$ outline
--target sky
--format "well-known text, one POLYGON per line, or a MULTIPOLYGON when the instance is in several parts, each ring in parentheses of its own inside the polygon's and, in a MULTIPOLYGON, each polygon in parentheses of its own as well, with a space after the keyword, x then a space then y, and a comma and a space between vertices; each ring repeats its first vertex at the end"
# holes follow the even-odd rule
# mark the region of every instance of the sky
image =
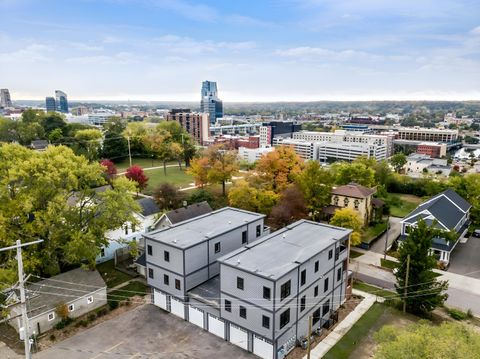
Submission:
POLYGON ((217 81, 220 98, 226 102, 243 101, 400 100, 480 100, 480 0, 222 0, 0 0, 0 88, 9 88, 13 99, 41 99, 54 94, 55 89, 64 90, 72 100, 199 101, 202 80, 217 81))

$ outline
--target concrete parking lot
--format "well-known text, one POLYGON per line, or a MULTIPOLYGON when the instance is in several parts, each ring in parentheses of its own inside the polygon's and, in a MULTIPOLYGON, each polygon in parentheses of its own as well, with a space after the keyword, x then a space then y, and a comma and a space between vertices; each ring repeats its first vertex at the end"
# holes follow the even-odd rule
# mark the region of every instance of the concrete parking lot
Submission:
POLYGON ((184 359, 188 358, 203 359, 223 358, 252 359, 257 357, 211 334, 192 324, 149 304, 131 310, 120 316, 98 325, 64 341, 57 344, 51 348, 34 355, 34 359, 137 359, 144 358, 163 359, 184 359))
POLYGON ((469 276, 480 279, 480 238, 470 237, 466 243, 458 243, 455 249, 453 250, 450 261, 450 265, 448 271, 454 273, 469 276))

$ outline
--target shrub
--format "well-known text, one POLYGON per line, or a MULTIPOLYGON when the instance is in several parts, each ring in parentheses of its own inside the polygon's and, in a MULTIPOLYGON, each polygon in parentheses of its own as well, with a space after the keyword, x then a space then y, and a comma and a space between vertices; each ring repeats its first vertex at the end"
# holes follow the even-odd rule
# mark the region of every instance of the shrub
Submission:
POLYGON ((51 341, 55 341, 56 337, 54 334, 50 334, 49 338, 51 341))
POLYGON ((112 310, 116 309, 119 305, 118 301, 114 300, 110 300, 112 301, 108 301, 108 303, 110 310, 112 310))
POLYGON ((108 309, 104 307, 99 309, 98 308, 96 316, 98 317, 98 318, 107 314, 108 313, 108 309))
POLYGON ((90 313, 87 318, 88 320, 88 321, 92 322, 93 321, 97 318, 97 314, 93 313, 90 313))
POLYGON ((448 309, 448 313, 453 319, 458 320, 464 320, 468 317, 468 313, 466 313, 462 311, 455 309, 448 309))
POLYGON ((55 329, 59 330, 64 328, 65 326, 65 324, 63 320, 59 322, 55 325, 55 329))
POLYGON ((466 315, 468 319, 472 319, 473 317, 473 313, 471 309, 468 309, 466 315))

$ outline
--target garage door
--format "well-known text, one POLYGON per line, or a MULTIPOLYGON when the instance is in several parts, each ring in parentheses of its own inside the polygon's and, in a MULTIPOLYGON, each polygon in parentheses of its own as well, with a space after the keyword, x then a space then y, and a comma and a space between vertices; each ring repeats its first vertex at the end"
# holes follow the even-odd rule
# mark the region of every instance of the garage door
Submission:
POLYGON ((225 339, 225 325, 223 321, 215 316, 208 314, 208 331, 224 339, 225 339))
POLYGON ((253 353, 258 356, 264 359, 272 359, 273 357, 273 345, 267 340, 261 337, 254 335, 253 349, 253 353))
POLYGON ((183 319, 185 319, 185 307, 183 302, 173 297, 171 297, 171 313, 183 319))
POLYGON ((167 310, 167 296, 163 293, 155 289, 154 292, 154 305, 155 305, 165 310, 167 310))
POLYGON ((191 306, 189 306, 189 321, 194 324, 202 328, 204 328, 204 315, 203 311, 191 306))
POLYGON ((230 342, 246 350, 248 350, 248 336, 247 331, 232 324, 230 324, 230 342))

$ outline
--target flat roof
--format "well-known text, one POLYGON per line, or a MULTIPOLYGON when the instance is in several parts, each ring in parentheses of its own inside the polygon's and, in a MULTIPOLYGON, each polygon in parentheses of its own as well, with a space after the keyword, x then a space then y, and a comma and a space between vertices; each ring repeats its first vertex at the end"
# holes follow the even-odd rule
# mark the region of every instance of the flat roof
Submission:
POLYGON ((188 292, 189 296, 193 298, 201 301, 207 304, 215 305, 218 309, 220 305, 220 279, 218 274, 217 276, 213 277, 207 281, 194 288, 188 292))
POLYGON ((147 233, 143 235, 146 238, 173 246, 182 249, 187 248, 223 234, 243 225, 264 218, 265 215, 230 207, 226 207, 221 209, 181 222, 159 230, 147 233))
POLYGON ((336 242, 344 238, 350 234, 352 230, 343 228, 306 220, 301 220, 222 257, 218 261, 227 265, 249 272, 276 280, 283 276, 318 253, 326 249, 336 242))

